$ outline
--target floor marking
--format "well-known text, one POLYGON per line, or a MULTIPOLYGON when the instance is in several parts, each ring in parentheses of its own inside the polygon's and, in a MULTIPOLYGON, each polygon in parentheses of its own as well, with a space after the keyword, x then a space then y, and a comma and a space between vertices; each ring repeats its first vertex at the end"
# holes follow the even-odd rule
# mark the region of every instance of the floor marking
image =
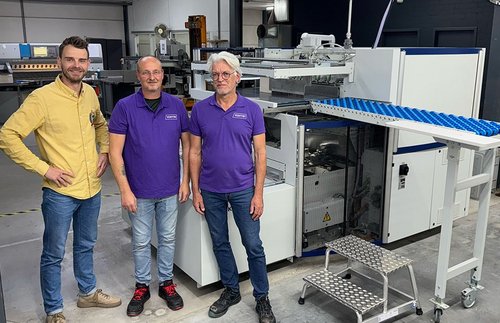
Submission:
MULTIPOLYGON (((41 208, 32 208, 30 209, 17 211, 0 213, 0 218, 5 217, 17 215, 26 214, 34 212, 38 212, 41 211, 41 208)), ((101 197, 103 198, 107 198, 116 196, 120 196, 120 193, 118 192, 115 192, 113 193, 102 194, 101 197)))

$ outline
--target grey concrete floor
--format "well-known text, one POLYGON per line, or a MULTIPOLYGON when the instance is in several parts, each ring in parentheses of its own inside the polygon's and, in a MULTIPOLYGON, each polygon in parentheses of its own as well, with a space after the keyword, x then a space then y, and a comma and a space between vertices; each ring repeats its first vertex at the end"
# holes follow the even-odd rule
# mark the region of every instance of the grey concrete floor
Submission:
MULTIPOLYGON (((99 224, 99 237, 95 250, 95 269, 98 280, 98 287, 122 298, 123 304, 119 307, 111 309, 80 309, 76 307, 77 289, 72 270, 71 231, 69 237, 62 272, 63 282, 64 312, 69 322, 240 322, 258 322, 255 312, 251 285, 244 274, 241 283, 242 301, 230 309, 226 315, 218 319, 210 319, 207 315, 208 306, 219 297, 222 285, 216 284, 197 289, 196 283, 176 267, 175 278, 179 293, 184 297, 185 307, 177 312, 170 311, 156 293, 157 281, 151 283, 153 294, 141 316, 134 318, 126 317, 126 306, 133 292, 134 279, 129 226, 121 219, 120 200, 110 169, 103 177, 103 200, 99 224)), ((0 268, 3 285, 7 322, 42 322, 45 318, 39 285, 39 262, 43 224, 40 209, 41 196, 40 177, 27 172, 15 165, 4 155, 0 153, 0 268)), ((353 312, 313 289, 308 289, 305 305, 297 304, 303 284, 302 277, 322 268, 324 259, 320 256, 295 259, 293 263, 285 261, 269 266, 270 297, 278 322, 357 322, 353 312)), ((460 303, 460 293, 468 279, 467 273, 448 281, 446 301, 450 306, 441 318, 441 322, 500 322, 500 307, 497 302, 500 291, 500 249, 497 245, 500 237, 500 198, 492 196, 483 274, 481 283, 486 288, 479 294, 476 306, 465 310, 460 303)), ((433 298, 440 231, 436 230, 386 246, 400 254, 414 260, 414 267, 424 315, 418 316, 413 313, 394 319, 390 322, 433 322, 433 306, 428 300, 433 298)), ((451 259, 456 263, 471 256, 475 227, 474 200, 470 216, 455 221, 451 259)), ((390 281, 399 288, 410 291, 406 270, 390 275, 390 281)), ((342 257, 335 255, 330 258, 333 270, 344 268, 347 262, 342 257)), ((33 137, 28 137, 26 143, 33 147, 33 137)))

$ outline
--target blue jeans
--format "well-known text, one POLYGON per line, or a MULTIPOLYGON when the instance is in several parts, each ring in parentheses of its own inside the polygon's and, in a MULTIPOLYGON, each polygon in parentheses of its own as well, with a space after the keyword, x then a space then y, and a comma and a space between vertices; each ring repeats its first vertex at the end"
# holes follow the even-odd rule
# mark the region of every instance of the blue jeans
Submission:
POLYGON ((128 213, 132 224, 132 244, 135 267, 135 276, 136 282, 149 285, 151 278, 151 244, 153 221, 156 220, 156 228, 158 241, 157 252, 158 274, 159 283, 173 278, 173 265, 175 246, 175 233, 178 209, 178 203, 177 194, 168 198, 156 199, 137 199, 137 213, 128 213))
POLYGON ((205 208, 205 216, 209 229, 212 241, 213 249, 219 268, 222 283, 226 287, 239 291, 238 274, 238 270, 229 240, 228 223, 227 217, 228 205, 230 205, 233 212, 235 222, 239 230, 242 242, 246 250, 250 277, 251 282, 254 289, 253 296, 257 299, 263 296, 267 296, 269 288, 264 250, 259 234, 260 230, 260 221, 254 221, 250 213, 250 205, 254 192, 254 187, 241 191, 229 193, 216 193, 203 190, 201 192, 205 208))
POLYGON ((45 311, 48 315, 63 311, 63 301, 61 293, 61 263, 64 257, 66 240, 72 220, 73 222, 73 259, 74 275, 77 281, 80 294, 86 295, 95 291, 96 283, 93 267, 93 249, 97 239, 97 223, 101 202, 101 196, 100 192, 91 198, 82 200, 60 194, 48 188, 43 189, 42 211, 45 227, 43 237, 43 248, 40 265, 40 279, 45 311))

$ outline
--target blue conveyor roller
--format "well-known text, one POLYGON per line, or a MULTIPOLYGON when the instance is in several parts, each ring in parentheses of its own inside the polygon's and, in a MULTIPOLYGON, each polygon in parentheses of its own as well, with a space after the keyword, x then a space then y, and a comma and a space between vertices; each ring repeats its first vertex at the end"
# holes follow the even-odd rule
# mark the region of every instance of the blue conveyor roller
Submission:
POLYGON ((328 105, 377 114, 435 125, 467 131, 483 136, 493 136, 500 133, 500 124, 496 122, 473 118, 468 118, 463 116, 459 116, 414 108, 405 107, 388 104, 375 101, 358 99, 349 97, 345 98, 317 100, 317 103, 328 105))

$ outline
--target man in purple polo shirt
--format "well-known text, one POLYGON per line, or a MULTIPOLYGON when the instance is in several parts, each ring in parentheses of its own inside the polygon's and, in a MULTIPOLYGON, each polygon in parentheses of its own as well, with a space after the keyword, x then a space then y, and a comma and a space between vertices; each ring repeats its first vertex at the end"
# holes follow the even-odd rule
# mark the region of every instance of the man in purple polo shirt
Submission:
POLYGON ((134 294, 127 308, 127 316, 137 316, 143 311, 145 302, 150 298, 149 286, 151 279, 151 240, 153 223, 155 219, 158 241, 157 260, 158 264, 159 296, 164 299, 170 309, 177 310, 183 308, 183 300, 176 290, 173 281, 173 264, 175 244, 175 232, 178 209, 178 201, 183 202, 190 196, 188 169, 189 143, 188 120, 186 109, 180 100, 162 91, 162 84, 164 73, 159 60, 151 56, 145 56, 137 62, 137 77, 141 84, 141 90, 119 101, 114 108, 109 124, 110 140, 110 160, 115 178, 120 190, 122 207, 128 211, 132 226, 132 241, 136 281, 134 294), (183 170, 182 183, 180 176, 179 142, 182 143, 183 170))
POLYGON ((190 128, 191 135, 190 164, 194 209, 205 217, 209 228, 214 252, 219 268, 221 280, 225 288, 220 297, 209 309, 208 316, 215 318, 224 315, 230 306, 238 303, 241 299, 238 280, 238 271, 229 240, 227 215, 228 205, 232 208, 234 219, 240 233, 242 242, 246 250, 251 282, 254 288, 253 295, 256 301, 256 309, 261 323, 272 323, 276 322, 268 297, 269 286, 266 267, 265 253, 259 236, 260 228, 260 218, 263 213, 263 189, 266 170, 266 153, 264 120, 262 112, 258 105, 237 93, 236 88, 241 78, 241 71, 238 59, 227 51, 209 56, 208 65, 216 91, 214 95, 196 104, 192 110, 190 128), (255 158, 255 166, 252 157, 252 144, 255 158))

